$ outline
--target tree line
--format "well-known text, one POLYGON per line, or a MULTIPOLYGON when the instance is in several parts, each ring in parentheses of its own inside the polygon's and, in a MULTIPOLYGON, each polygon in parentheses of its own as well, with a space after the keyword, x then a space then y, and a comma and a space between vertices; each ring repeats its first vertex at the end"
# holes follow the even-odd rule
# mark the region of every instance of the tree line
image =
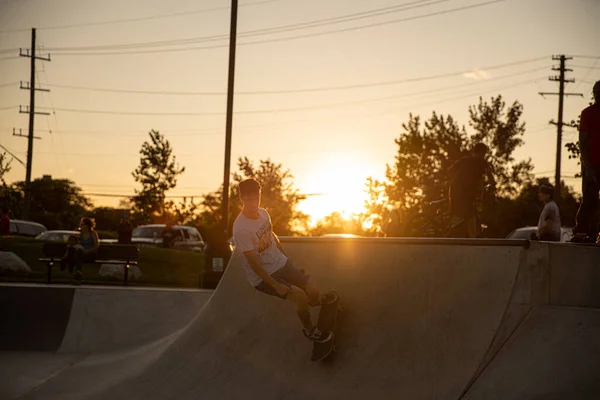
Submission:
MULTIPOLYGON (((402 236, 412 215, 422 211, 430 201, 446 197, 449 181, 446 169, 470 150, 475 143, 484 142, 490 149, 489 159, 497 184, 495 194, 483 199, 482 220, 488 226, 487 237, 503 237, 517 227, 536 224, 542 205, 537 198, 538 186, 548 182, 548 178, 534 179, 532 159, 516 160, 513 152, 523 145, 526 126, 522 120, 523 106, 517 100, 508 106, 500 95, 469 107, 468 129, 449 115, 445 116, 434 112, 427 120, 410 113, 395 141, 396 152, 393 164, 387 164, 385 178, 381 180, 369 178, 363 183, 368 197, 363 211, 347 219, 335 212, 319 221, 313 226, 309 225, 309 216, 299 211, 298 205, 305 198, 295 186, 291 171, 269 159, 254 162, 246 157, 237 159, 237 169, 231 176, 229 211, 230 228, 241 209, 236 184, 247 178, 256 178, 263 186, 263 205, 272 215, 274 231, 281 235, 348 233, 370 236, 402 236)), ((74 229, 83 215, 94 217, 100 230, 115 230, 122 215, 127 212, 134 224, 159 223, 176 223, 194 225, 206 236, 213 237, 221 228, 222 185, 198 199, 186 198, 179 202, 170 201, 166 194, 177 186, 177 178, 186 171, 178 162, 169 141, 159 131, 151 130, 147 141, 141 145, 139 166, 131 173, 138 186, 133 197, 121 201, 119 207, 94 207, 91 201, 73 181, 66 179, 38 178, 32 181, 30 219, 43 224, 49 229, 74 229)), ((3 178, 12 166, 5 153, 0 155, 0 203, 10 208, 15 219, 22 214, 25 185, 23 181, 7 184, 3 178)), ((563 184, 559 204, 563 225, 572 226, 577 208, 577 201, 571 188, 563 184)), ((576 144, 568 144, 571 151, 576 144)))

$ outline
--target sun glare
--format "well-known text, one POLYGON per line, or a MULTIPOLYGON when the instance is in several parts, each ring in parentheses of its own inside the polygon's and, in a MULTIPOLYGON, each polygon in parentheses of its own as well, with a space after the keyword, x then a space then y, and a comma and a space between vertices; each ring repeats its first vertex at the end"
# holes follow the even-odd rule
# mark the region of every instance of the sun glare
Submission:
POLYGON ((359 159, 351 154, 335 154, 323 162, 316 164, 309 174, 309 179, 304 192, 314 194, 299 204, 299 210, 310 215, 313 223, 322 218, 334 212, 339 212, 344 218, 348 218, 353 214, 364 210, 364 202, 367 198, 365 191, 365 180, 372 172, 372 168, 363 160, 359 159))

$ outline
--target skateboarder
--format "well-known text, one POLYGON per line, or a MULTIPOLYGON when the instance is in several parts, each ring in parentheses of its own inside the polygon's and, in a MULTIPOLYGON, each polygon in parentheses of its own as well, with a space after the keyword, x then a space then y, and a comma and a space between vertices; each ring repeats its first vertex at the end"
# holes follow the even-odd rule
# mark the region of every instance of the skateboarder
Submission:
POLYGON ((240 198, 243 203, 243 209, 236 219, 233 226, 233 235, 236 247, 243 255, 243 264, 249 283, 261 292, 284 299, 290 300, 296 304, 297 312, 303 326, 303 333, 310 341, 323 342, 330 340, 332 336, 332 332, 321 332, 312 322, 308 306, 316 306, 320 304, 319 291, 309 283, 309 276, 296 268, 286 254, 279 240, 272 230, 271 219, 267 211, 260 207, 261 195, 261 187, 258 181, 250 178, 239 183, 240 198))
POLYGON ((455 217, 463 218, 466 222, 468 231, 468 238, 476 238, 478 234, 476 202, 478 192, 480 191, 485 177, 492 188, 495 186, 495 181, 489 164, 485 158, 489 148, 483 143, 477 143, 474 147, 471 155, 463 157, 450 166, 447 171, 451 181, 449 194, 450 200, 450 214, 455 217))

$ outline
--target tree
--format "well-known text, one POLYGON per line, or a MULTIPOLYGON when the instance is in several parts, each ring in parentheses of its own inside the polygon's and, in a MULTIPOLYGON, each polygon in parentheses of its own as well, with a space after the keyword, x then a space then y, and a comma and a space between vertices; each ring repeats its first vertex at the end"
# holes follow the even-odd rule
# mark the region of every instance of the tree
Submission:
MULTIPOLYGON (((290 235, 307 226, 308 216, 297 210, 298 203, 305 198, 294 188, 293 177, 289 170, 283 170, 283 165, 274 163, 269 159, 260 161, 259 165, 255 166, 247 157, 243 158, 239 157, 238 163, 239 172, 232 173, 232 182, 230 186, 228 218, 230 232, 235 219, 242 209, 242 204, 239 198, 238 186, 241 181, 248 178, 253 178, 260 182, 262 189, 262 199, 261 206, 270 212, 274 232, 279 235, 290 235)), ((202 226, 205 234, 211 235, 207 232, 219 231, 222 223, 221 207, 222 201, 222 184, 219 190, 205 195, 200 207, 201 211, 196 220, 197 225, 202 226)))
POLYGON ((492 153, 488 160, 491 164, 495 175, 497 193, 502 196, 513 196, 520 190, 523 185, 531 181, 533 166, 530 159, 516 162, 513 157, 513 152, 524 143, 522 137, 525 131, 525 123, 520 121, 523 111, 523 106, 516 100, 505 113, 504 109, 506 105, 501 96, 491 99, 490 105, 481 99, 477 107, 469 107, 470 120, 469 124, 475 130, 475 134, 471 137, 471 144, 479 142, 485 143, 490 149, 492 153))
POLYGON ((18 200, 16 199, 17 195, 12 187, 7 184, 4 177, 11 169, 11 162, 7 158, 7 153, 2 153, 0 156, 0 203, 3 207, 7 207, 12 208, 12 205, 18 203, 18 200))
POLYGON ((164 220, 168 215, 168 210, 165 203, 165 193, 169 190, 175 188, 177 183, 177 177, 185 171, 185 167, 180 167, 177 163, 170 144, 160 132, 152 130, 149 132, 150 140, 143 143, 140 152, 141 157, 139 166, 132 174, 136 182, 142 185, 142 190, 135 190, 136 195, 131 200, 134 213, 138 214, 146 222, 150 221, 153 217, 164 220))
POLYGON ((313 236, 322 236, 326 234, 338 234, 340 233, 362 235, 364 233, 361 222, 358 216, 355 215, 348 219, 344 218, 339 212, 334 212, 329 215, 319 220, 316 225, 308 232, 313 236))
POLYGON ((165 206, 165 208, 170 215, 170 220, 179 222, 177 223, 186 224, 191 223, 195 218, 197 214, 199 208, 199 204, 195 203, 194 198, 188 198, 190 199, 184 197, 182 201, 177 204, 172 201, 168 201, 165 206))
POLYGON ((7 153, 5 152, 0 154, 0 182, 3 186, 7 186, 4 177, 11 169, 11 164, 12 160, 8 160, 7 157, 7 153))
MULTIPOLYGON (((514 196, 524 184, 532 179, 531 172, 533 168, 530 160, 516 162, 512 156, 514 150, 523 144, 522 137, 525 127, 520 120, 523 110, 519 103, 515 102, 505 111, 506 105, 499 96, 491 99, 489 103, 480 98, 478 106, 469 108, 470 119, 469 124, 474 132, 470 136, 451 116, 445 117, 434 112, 429 120, 422 124, 420 117, 409 114, 409 120, 402 125, 403 131, 395 141, 398 149, 393 165, 386 165, 386 178, 383 182, 370 178, 367 183, 370 198, 367 202, 365 220, 370 222, 370 229, 373 233, 390 235, 383 231, 382 227, 406 223, 412 213, 421 208, 427 202, 445 197, 449 182, 447 172, 449 166, 463 156, 467 155, 475 143, 482 142, 488 145, 490 152, 488 159, 493 168, 497 186, 497 193, 501 196, 514 196)), ((395 233, 402 230, 394 228, 395 233)))
POLYGON ((129 210, 123 208, 101 207, 95 207, 90 213, 91 217, 95 219, 97 226, 106 231, 117 231, 122 217, 128 214, 129 210))
MULTIPOLYGON (((29 218, 34 221, 41 223, 49 229, 74 229, 78 227, 80 219, 86 216, 92 206, 91 202, 87 197, 82 194, 82 190, 71 181, 67 179, 52 179, 49 175, 36 179, 31 182, 31 205, 29 214, 29 218)), ((25 181, 15 182, 13 187, 16 192, 20 194, 21 198, 25 188, 25 181)), ((11 206, 14 215, 18 217, 22 213, 20 202, 11 206)))
MULTIPOLYGON (((576 159, 578 160, 577 165, 581 166, 581 152, 579 139, 575 141, 565 143, 565 147, 567 150, 569 159, 576 159)), ((582 172, 575 174, 575 177, 582 177, 582 172)), ((580 122, 580 116, 578 116, 577 122, 577 126, 579 126, 580 122)), ((590 103, 591 106, 594 103, 590 103)))

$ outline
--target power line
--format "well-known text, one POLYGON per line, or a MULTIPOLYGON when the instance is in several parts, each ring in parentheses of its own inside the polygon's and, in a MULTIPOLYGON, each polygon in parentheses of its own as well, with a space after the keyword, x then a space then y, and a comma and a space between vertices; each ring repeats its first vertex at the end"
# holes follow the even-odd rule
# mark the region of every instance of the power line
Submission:
MULTIPOLYGON (((135 194, 117 194, 111 193, 113 194, 103 193, 93 193, 81 192, 83 195, 93 197, 104 197, 123 198, 127 198, 134 197, 137 195, 135 194)), ((204 194, 194 194, 190 195, 166 195, 165 198, 192 198, 196 197, 200 198, 204 197, 204 194)))
MULTIPOLYGON (((258 129, 271 128, 291 125, 296 126, 300 125, 305 126, 331 123, 341 118, 345 120, 352 119, 360 119, 376 117, 398 112, 398 108, 396 107, 386 112, 359 116, 355 115, 347 116, 346 114, 323 120, 323 119, 306 118, 298 120, 283 121, 279 123, 238 125, 236 129, 258 129)), ((487 93, 495 92, 509 89, 532 83, 531 79, 518 82, 512 85, 497 87, 475 92, 444 98, 436 97, 435 101, 428 101, 417 104, 411 103, 411 107, 428 107, 434 105, 438 105, 487 93)), ((176 132, 192 132, 185 136, 197 135, 198 133, 207 134, 222 134, 222 128, 215 128, 213 129, 197 130, 191 129, 181 130, 162 129, 160 130, 169 133, 176 132)), ((77 134, 114 134, 121 135, 133 132, 115 132, 93 131, 72 130, 70 131, 58 131, 62 134, 68 133, 77 134)), ((85 154, 73 153, 69 154, 65 153, 62 155, 74 155, 79 156, 85 154)), ((109 154, 100 154, 96 156, 112 156, 109 154)), ((135 133, 146 134, 146 131, 142 132, 134 132, 135 133)))
MULTIPOLYGON (((284 41, 304 38, 315 37, 325 35, 358 30, 369 28, 382 26, 426 18, 434 16, 448 14, 486 6, 506 1, 507 0, 491 0, 486 2, 426 14, 398 19, 363 25, 319 32, 285 37, 238 43, 239 46, 267 43, 284 41)), ((175 49, 147 50, 122 52, 107 52, 85 53, 53 52, 54 55, 71 56, 92 56, 115 55, 152 54, 157 53, 185 51, 202 50, 221 48, 228 47, 227 44, 195 47, 188 47, 175 49)))
POLYGON ((584 55, 570 55, 570 57, 575 58, 591 59, 595 59, 599 57, 598 56, 584 55))
MULTIPOLYGON (((276 33, 280 33, 342 23, 376 16, 387 15, 399 12, 455 0, 417 0, 409 3, 394 6, 390 6, 372 10, 300 23, 279 26, 248 31, 239 33, 237 37, 249 37, 258 36, 276 33)), ((105 50, 128 50, 146 47, 176 46, 187 44, 203 43, 226 40, 230 37, 226 33, 221 35, 205 36, 183 39, 179 39, 160 41, 105 45, 83 46, 53 47, 45 49, 48 51, 72 51, 105 50)))
MULTIPOLYGON (((595 64, 591 66, 573 65, 571 65, 571 67, 578 68, 582 68, 592 70, 600 70, 600 67, 596 67, 595 64)), ((600 56, 598 56, 598 59, 600 59, 600 56)))
MULTIPOLYGON (((266 95, 279 94, 302 93, 308 93, 365 88, 394 85, 398 84, 419 82, 462 75, 473 72, 473 69, 465 70, 435 75, 397 80, 384 81, 349 85, 310 88, 302 89, 288 89, 274 90, 252 91, 238 91, 235 95, 266 95)), ((180 95, 203 96, 223 96, 226 92, 193 92, 171 91, 162 91, 123 89, 105 88, 54 84, 47 86, 51 87, 77 90, 83 90, 105 92, 158 95, 180 95)), ((494 70, 508 67, 521 65, 547 59, 547 55, 534 58, 507 63, 483 67, 477 69, 488 70, 494 70)))
POLYGON ((13 106, 0 107, 0 111, 3 111, 11 109, 17 109, 18 107, 17 105, 13 105, 13 106))
POLYGON ((588 67, 581 67, 584 68, 588 68, 588 69, 585 75, 582 80, 578 83, 575 89, 576 91, 587 78, 594 68, 595 69, 600 69, 600 67, 595 67, 595 66, 600 60, 600 55, 597 57, 596 57, 595 61, 592 66, 588 67))
POLYGON ((14 85, 16 89, 19 82, 15 81, 16 82, 10 82, 2 84, 0 84, 0 88, 2 88, 12 86, 14 85))
MULTIPOLYGON (((442 104, 454 101, 471 97, 477 95, 505 90, 532 83, 532 80, 524 80, 508 86, 496 87, 482 91, 473 92, 457 96, 446 98, 438 98, 434 101, 428 101, 420 103, 411 103, 411 106, 416 108, 442 104)), ((382 113, 378 113, 366 116, 342 116, 332 119, 324 121, 316 121, 313 119, 306 119, 298 121, 291 121, 278 124, 261 124, 247 127, 267 127, 291 125, 298 126, 298 124, 305 122, 309 122, 309 126, 320 123, 330 123, 340 118, 349 119, 358 118, 362 119, 376 116, 380 116, 398 112, 398 108, 394 107, 393 109, 382 113)), ((90 154, 72 153, 68 155, 83 156, 105 156, 109 157, 113 154, 90 154)), ((215 129, 214 134, 222 134, 222 130, 215 129)), ((183 156, 197 156, 193 154, 186 154, 183 156)), ((119 157, 124 155, 115 155, 119 157)))
MULTIPOLYGON (((431 90, 415 92, 408 94, 390 96, 345 102, 324 105, 308 106, 304 106, 288 108, 236 111, 235 115, 275 113, 315 110, 338 107, 342 106, 353 105, 390 100, 401 99, 413 95, 418 95, 437 92, 441 89, 435 89, 431 90)), ((121 111, 99 110, 81 109, 59 108, 55 108, 56 111, 79 113, 98 114, 123 115, 140 116, 207 116, 224 115, 224 112, 176 112, 172 113, 164 112, 133 112, 121 111)), ((445 89, 451 89, 475 85, 481 82, 453 86, 445 89)), ((521 75, 521 73, 487 80, 490 81, 521 75)), ((48 109, 41 107, 39 108, 48 109)))
POLYGON ((26 164, 21 160, 7 148, 1 144, 0 143, 0 147, 6 151, 9 155, 23 166, 26 167, 26 164))
MULTIPOLYGON (((38 30, 54 30, 75 28, 93 26, 134 22, 137 22, 156 19, 160 19, 184 16, 211 12, 225 10, 229 10, 230 6, 225 6, 221 7, 217 7, 176 13, 126 19, 115 20, 83 23, 67 25, 53 26, 38 28, 38 30)), ((239 5, 242 7, 247 7, 282 1, 283 0, 265 0, 239 5)), ((29 31, 29 28, 21 28, 17 29, 3 30, 0 33, 21 32, 29 31)))

